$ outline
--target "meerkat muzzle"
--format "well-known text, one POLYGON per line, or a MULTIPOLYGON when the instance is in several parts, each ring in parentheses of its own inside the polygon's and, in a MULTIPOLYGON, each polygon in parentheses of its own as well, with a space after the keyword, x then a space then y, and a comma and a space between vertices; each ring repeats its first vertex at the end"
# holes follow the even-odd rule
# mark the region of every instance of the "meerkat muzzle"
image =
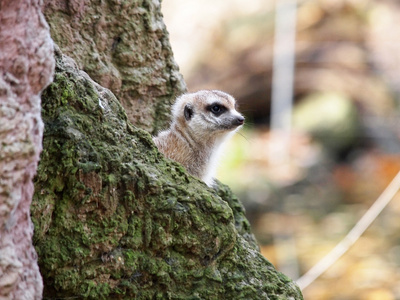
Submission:
POLYGON ((245 118, 242 116, 239 117, 238 116, 234 122, 235 125, 239 126, 244 124, 245 118))

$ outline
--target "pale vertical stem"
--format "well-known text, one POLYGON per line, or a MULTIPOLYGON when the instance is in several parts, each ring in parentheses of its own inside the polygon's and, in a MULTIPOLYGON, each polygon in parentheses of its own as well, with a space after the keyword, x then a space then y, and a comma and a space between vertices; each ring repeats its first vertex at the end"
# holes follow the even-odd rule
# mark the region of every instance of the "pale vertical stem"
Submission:
MULTIPOLYGON (((270 163, 279 166, 289 162, 289 154, 291 134, 291 119, 292 111, 295 62, 296 17, 297 11, 297 5, 296 0, 277 0, 276 5, 275 30, 275 36, 273 54, 273 70, 272 87, 270 137, 270 163)), ((274 240, 277 251, 278 267, 283 272, 292 277, 297 277, 299 272, 298 269, 297 256, 294 238, 292 234, 287 235, 275 234, 274 240)), ((291 227, 290 233, 294 232, 291 227)))
POLYGON ((281 163, 288 160, 290 142, 291 124, 292 105, 293 99, 293 87, 295 64, 296 15, 297 11, 296 0, 277 0, 276 5, 275 30, 275 36, 273 54, 273 70, 272 87, 271 110, 271 121, 270 125, 271 133, 271 143, 272 147, 270 153, 270 161, 274 163, 281 163))

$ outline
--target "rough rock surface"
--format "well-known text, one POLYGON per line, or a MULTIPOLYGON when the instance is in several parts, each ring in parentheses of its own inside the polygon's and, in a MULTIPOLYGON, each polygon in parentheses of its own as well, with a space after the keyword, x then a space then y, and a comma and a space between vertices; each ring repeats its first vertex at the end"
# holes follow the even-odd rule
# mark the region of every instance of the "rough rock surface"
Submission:
POLYGON ((81 69, 88 73, 90 77, 102 86, 111 90, 119 100, 125 109, 130 122, 154 133, 163 128, 169 120, 170 102, 187 89, 174 60, 160 9, 161 3, 157 0, 133 0, 123 1, 115 0, 99 1, 61 0, 57 1, 45 0, 44 13, 50 25, 52 38, 65 54, 73 58, 81 69))
POLYGON ((187 174, 181 165, 167 160, 158 152, 148 133, 131 125, 121 105, 110 91, 98 85, 69 58, 57 51, 56 56, 57 65, 54 83, 43 94, 43 118, 45 125, 42 155, 35 184, 36 190, 32 207, 32 215, 35 225, 35 244, 39 257, 39 262, 45 285, 45 297, 67 297, 109 299, 302 299, 299 289, 290 279, 278 272, 259 252, 240 203, 227 187, 220 184, 216 190, 210 189, 202 182, 187 174))
POLYGON ((43 125, 40 114, 40 93, 51 81, 54 68, 53 48, 47 24, 41 13, 39 0, 2 0, 0 4, 0 136, 0 299, 41 299, 43 286, 37 263, 36 252, 32 245, 33 226, 30 219, 29 210, 33 193, 33 186, 32 179, 36 172, 41 146, 41 142, 43 131, 43 125))

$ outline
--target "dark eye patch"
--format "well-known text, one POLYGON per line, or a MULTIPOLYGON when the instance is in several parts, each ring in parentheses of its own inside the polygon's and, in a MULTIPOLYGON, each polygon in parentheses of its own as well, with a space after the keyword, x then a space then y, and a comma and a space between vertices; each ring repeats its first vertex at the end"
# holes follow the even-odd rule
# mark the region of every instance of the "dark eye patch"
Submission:
POLYGON ((228 110, 227 109, 225 106, 224 106, 218 103, 214 103, 207 106, 207 110, 211 111, 214 115, 219 116, 228 110))

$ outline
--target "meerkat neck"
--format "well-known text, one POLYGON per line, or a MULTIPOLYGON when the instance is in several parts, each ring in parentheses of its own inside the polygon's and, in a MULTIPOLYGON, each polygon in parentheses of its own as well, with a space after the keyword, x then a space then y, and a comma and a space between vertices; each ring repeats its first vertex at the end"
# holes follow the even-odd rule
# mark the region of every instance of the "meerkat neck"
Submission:
POLYGON ((210 171, 210 164, 212 159, 215 155, 214 151, 218 149, 221 142, 218 142, 218 138, 212 137, 211 139, 209 136, 205 137, 202 136, 197 133, 191 131, 190 128, 181 126, 177 123, 173 123, 171 126, 171 131, 169 132, 176 134, 179 145, 175 145, 181 149, 185 149, 186 154, 182 155, 186 157, 189 163, 187 165, 193 167, 188 167, 190 172, 198 177, 203 179, 210 171))
POLYGON ((214 147, 212 152, 211 152, 207 163, 205 172, 203 177, 202 178, 205 183, 209 186, 211 186, 214 184, 214 180, 217 170, 219 163, 220 158, 223 151, 224 146, 223 146, 225 141, 230 138, 230 137, 233 133, 231 134, 224 135, 217 137, 214 141, 214 147))
POLYGON ((188 147, 194 149, 198 147, 198 142, 194 133, 190 132, 190 130, 188 130, 188 128, 181 126, 177 123, 176 122, 171 125, 171 132, 173 132, 178 136, 179 136, 183 143, 186 143, 188 147))

